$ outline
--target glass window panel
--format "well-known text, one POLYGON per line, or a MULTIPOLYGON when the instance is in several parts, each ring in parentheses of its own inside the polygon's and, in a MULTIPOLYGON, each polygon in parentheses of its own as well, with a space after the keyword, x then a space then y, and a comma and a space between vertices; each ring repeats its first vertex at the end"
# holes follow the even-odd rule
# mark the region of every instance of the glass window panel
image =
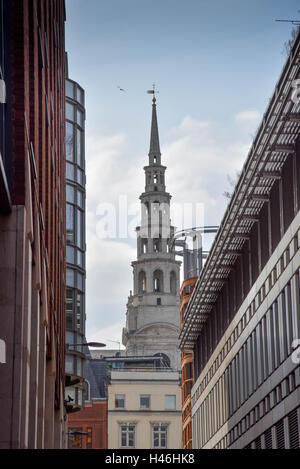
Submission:
POLYGON ((71 180, 74 181, 75 181, 75 169, 74 165, 67 162, 66 165, 66 178, 71 180))
POLYGON ((84 115, 82 111, 78 109, 77 110, 77 124, 81 126, 82 127, 83 127, 84 119, 84 115))
POLYGON ((71 98, 74 99, 74 84, 68 80, 66 80, 66 96, 71 98))
POLYGON ((77 272, 77 288, 81 290, 82 292, 83 290, 84 279, 83 275, 77 272))
POLYGON ((69 263, 74 264, 75 262, 75 251, 73 247, 67 246, 66 249, 66 261, 69 263))
POLYGON ((66 329, 68 330, 72 330, 73 328, 73 314, 67 311, 66 314, 66 329))
POLYGON ((66 373, 70 373, 70 374, 74 373, 74 363, 73 356, 69 355, 66 355, 66 364, 65 369, 66 373))
POLYGON ((74 121, 74 105, 70 103, 67 102, 66 105, 66 119, 68 119, 72 121, 74 121))
POLYGON ((174 410, 176 407, 176 396, 174 395, 166 395, 165 398, 165 408, 168 410, 174 410))
POLYGON ((148 395, 144 395, 146 396, 140 396, 140 408, 144 408, 146 409, 150 408, 150 396, 148 395))
POLYGON ((78 169, 77 170, 77 182, 83 186, 84 184, 84 174, 82 170, 78 169))
POLYGON ((75 273, 73 269, 66 268, 66 282, 67 286, 75 287, 75 273))
POLYGON ((69 202, 74 203, 75 194, 75 190, 74 187, 67 184, 66 187, 66 201, 69 202))
POLYGON ((77 191, 77 203, 83 210, 84 208, 84 197, 83 192, 79 191, 77 191))
POLYGON ((77 375, 81 376, 82 374, 82 362, 81 358, 77 358, 77 375))
POLYGON ((78 86, 77 88, 77 100, 80 104, 84 105, 84 94, 83 90, 81 90, 78 86))
MULTIPOLYGON (((77 293, 77 297, 76 314, 76 323, 77 331, 83 331, 83 326, 82 322, 83 314, 83 296, 81 293, 77 293)), ((82 342, 82 340, 78 341, 81 342, 82 342)))
POLYGON ((82 166, 82 136, 83 134, 81 130, 79 129, 77 129, 76 139, 77 143, 77 164, 80 166, 82 166))
POLYGON ((69 161, 74 161, 74 147, 73 128, 73 124, 69 122, 66 122, 66 159, 69 161))
POLYGON ((73 332, 67 332, 66 335, 66 343, 69 344, 69 345, 74 344, 74 336, 73 332))
POLYGON ((115 395, 115 407, 118 408, 125 408, 125 395, 121 394, 123 395, 115 395))
POLYGON ((81 267, 85 267, 83 265, 83 253, 81 251, 77 250, 77 265, 81 267))
POLYGON ((128 446, 133 447, 134 445, 134 434, 130 432, 129 435, 129 437, 128 446))
POLYGON ((68 204, 66 204, 66 221, 67 241, 73 243, 74 241, 74 208, 72 205, 68 204))
POLYGON ((82 228, 83 230, 82 223, 82 212, 79 210, 77 210, 77 246, 81 248, 83 247, 82 244, 83 244, 82 235, 82 228))

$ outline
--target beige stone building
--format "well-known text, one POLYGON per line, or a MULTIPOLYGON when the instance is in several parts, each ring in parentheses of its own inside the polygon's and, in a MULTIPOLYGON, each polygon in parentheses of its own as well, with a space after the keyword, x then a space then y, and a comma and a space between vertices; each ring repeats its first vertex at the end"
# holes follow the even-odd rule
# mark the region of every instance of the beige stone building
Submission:
POLYGON ((182 447, 181 422, 181 391, 178 372, 167 370, 134 368, 131 372, 130 369, 111 371, 111 380, 108 389, 108 448, 112 449, 131 448, 137 449, 162 448, 177 449, 182 447))

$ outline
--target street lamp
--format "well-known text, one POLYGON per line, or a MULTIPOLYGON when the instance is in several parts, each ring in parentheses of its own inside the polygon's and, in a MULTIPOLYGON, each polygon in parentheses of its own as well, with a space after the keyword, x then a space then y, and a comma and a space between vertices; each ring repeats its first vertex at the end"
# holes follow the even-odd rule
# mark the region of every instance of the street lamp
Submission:
POLYGON ((67 350, 68 350, 70 346, 74 346, 72 347, 79 346, 87 346, 99 348, 107 346, 106 345, 106 344, 98 342, 89 342, 85 343, 80 343, 70 344, 66 344, 67 350))

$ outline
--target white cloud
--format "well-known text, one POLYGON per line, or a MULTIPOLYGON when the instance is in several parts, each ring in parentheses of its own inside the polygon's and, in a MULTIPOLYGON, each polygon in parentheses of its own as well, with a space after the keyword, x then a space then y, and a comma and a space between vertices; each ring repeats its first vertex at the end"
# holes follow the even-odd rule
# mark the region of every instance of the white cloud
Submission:
POLYGON ((259 124, 261 119, 261 113, 255 110, 243 110, 235 115, 235 120, 236 124, 240 126, 240 128, 247 132, 251 132, 252 136, 254 134, 259 124))

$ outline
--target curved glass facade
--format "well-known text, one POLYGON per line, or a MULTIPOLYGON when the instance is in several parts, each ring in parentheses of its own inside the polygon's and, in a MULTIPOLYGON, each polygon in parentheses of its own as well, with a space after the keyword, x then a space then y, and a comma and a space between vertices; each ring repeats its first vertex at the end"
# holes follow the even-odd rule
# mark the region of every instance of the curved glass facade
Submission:
POLYGON ((84 373, 85 347, 72 345, 85 343, 85 278, 86 274, 85 267, 85 254, 86 250, 85 237, 85 144, 85 123, 84 90, 74 81, 67 79, 66 84, 66 235, 67 239, 66 256, 66 342, 67 346, 66 359, 66 400, 70 402, 70 411, 79 410, 83 403, 82 398, 84 373))

